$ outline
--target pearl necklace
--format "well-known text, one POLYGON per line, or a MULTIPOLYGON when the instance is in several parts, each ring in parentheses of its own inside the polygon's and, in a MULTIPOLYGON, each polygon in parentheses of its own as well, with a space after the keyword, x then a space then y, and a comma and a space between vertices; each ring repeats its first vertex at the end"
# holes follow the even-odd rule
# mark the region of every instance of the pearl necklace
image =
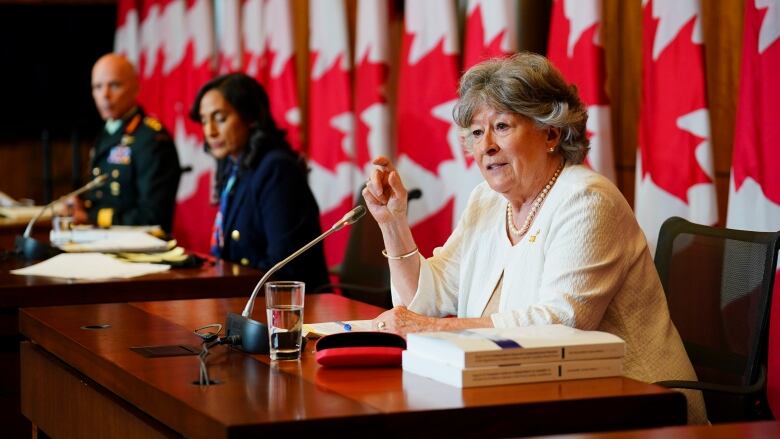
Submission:
POLYGON ((507 203, 506 212, 506 216, 508 227, 511 233, 516 236, 523 236, 528 230, 541 205, 559 176, 564 166, 564 162, 562 162, 546 185, 538 195, 534 201, 528 214, 523 224, 519 229, 515 226, 512 213, 511 203, 507 203))

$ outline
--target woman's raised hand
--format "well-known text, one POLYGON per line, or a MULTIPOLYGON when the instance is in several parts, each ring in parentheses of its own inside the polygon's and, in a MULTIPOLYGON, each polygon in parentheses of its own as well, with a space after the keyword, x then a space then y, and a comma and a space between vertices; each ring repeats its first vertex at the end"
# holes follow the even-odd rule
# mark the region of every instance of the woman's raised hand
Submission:
POLYGON ((407 192, 397 171, 389 159, 383 156, 379 156, 372 161, 375 166, 362 192, 368 208, 372 215, 379 224, 387 224, 395 222, 406 223, 407 213, 407 192))

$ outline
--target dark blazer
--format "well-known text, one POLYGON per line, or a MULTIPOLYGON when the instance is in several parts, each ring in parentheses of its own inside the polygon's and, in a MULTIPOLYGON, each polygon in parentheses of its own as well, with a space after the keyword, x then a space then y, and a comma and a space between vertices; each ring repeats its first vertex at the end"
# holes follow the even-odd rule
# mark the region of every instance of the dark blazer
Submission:
POLYGON ((102 209, 113 209, 112 224, 123 225, 160 225, 165 231, 171 231, 177 191, 181 172, 176 148, 169 134, 156 119, 144 115, 143 110, 138 107, 125 118, 120 128, 113 134, 108 134, 103 128, 98 138, 91 159, 91 172, 94 177, 106 173, 110 178, 103 186, 83 195, 90 222, 97 223, 98 212, 102 209))
MULTIPOLYGON (((318 206, 308 185, 306 172, 295 153, 286 148, 272 148, 261 153, 257 166, 253 168, 242 168, 232 189, 223 223, 224 243, 221 258, 266 270, 321 234, 318 206)), ((275 274, 275 279, 305 281, 307 293, 329 282, 322 242, 292 261, 275 274)))

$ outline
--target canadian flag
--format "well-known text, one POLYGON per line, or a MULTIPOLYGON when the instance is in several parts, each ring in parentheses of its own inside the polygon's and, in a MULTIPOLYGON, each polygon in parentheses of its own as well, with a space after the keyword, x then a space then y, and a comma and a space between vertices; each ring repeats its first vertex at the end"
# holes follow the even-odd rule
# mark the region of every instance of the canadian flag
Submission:
POLYGON ((489 58, 509 56, 517 51, 517 3, 513 0, 469 0, 467 5, 463 61, 464 61, 463 69, 466 70, 479 62, 489 58))
POLYGON ((162 69, 162 62, 165 56, 162 51, 163 37, 162 21, 161 17, 163 9, 171 0, 141 0, 141 6, 139 39, 139 55, 137 68, 139 76, 140 84, 138 99, 147 112, 158 116, 163 105, 162 98, 162 90, 164 89, 162 69))
POLYGON ((147 112, 157 117, 174 137, 181 166, 189 171, 182 174, 178 190, 176 214, 174 218, 174 233, 179 243, 193 251, 208 252, 208 236, 215 209, 209 205, 211 172, 214 160, 201 149, 203 142, 200 127, 188 119, 189 108, 199 87, 213 76, 212 62, 213 48, 212 14, 210 1, 206 0, 141 1, 140 32, 132 30, 133 17, 137 15, 130 2, 123 1, 119 6, 116 47, 120 53, 131 54, 133 49, 126 48, 138 47, 137 63, 140 79, 139 101, 147 112))
MULTIPOLYGON (((780 110, 776 109, 780 97, 780 0, 750 0, 745 2, 745 11, 741 74, 730 187, 727 226, 731 228, 772 232, 780 230, 780 174, 777 170, 777 164, 780 159, 780 110)), ((768 367, 768 397, 773 413, 780 415, 780 319, 780 280, 776 280, 771 309, 768 367)))
POLYGON ((355 130, 355 163, 364 173, 365 178, 372 168, 371 160, 380 155, 389 156, 391 152, 390 147, 390 117, 386 94, 389 71, 389 53, 388 28, 390 9, 389 0, 360 0, 357 5, 357 25, 355 59, 355 110, 357 118, 355 130))
POLYGON ((458 41, 455 5, 451 0, 408 1, 405 6, 404 29, 400 65, 397 109, 398 169, 408 189, 418 188, 423 190, 422 198, 409 204, 409 219, 416 242, 423 255, 430 256, 434 248, 443 244, 451 232, 453 224, 466 205, 469 193, 481 178, 478 170, 468 162, 458 140, 458 128, 453 122, 452 111, 456 101, 458 73, 458 41))
POLYGON ((263 85, 269 95, 272 115, 277 125, 287 132, 287 138, 294 149, 301 150, 301 142, 300 129, 301 115, 296 87, 296 73, 294 52, 293 29, 290 4, 287 0, 245 0, 241 10, 244 71, 263 85))
POLYGON ((241 42, 242 44, 241 31, 241 8, 240 3, 236 0, 219 0, 215 2, 215 19, 216 27, 215 31, 218 50, 217 59, 217 70, 219 74, 241 71, 243 60, 241 42))
POLYGON ((188 249, 203 253, 208 253, 211 228, 217 207, 211 203, 212 177, 215 160, 203 150, 202 127, 188 119, 188 112, 200 87, 214 76, 214 39, 212 2, 208 0, 187 0, 183 23, 185 39, 183 43, 183 54, 177 68, 178 80, 165 82, 172 87, 178 82, 179 86, 179 95, 176 101, 165 111, 173 113, 174 121, 172 127, 181 166, 189 171, 182 173, 177 195, 177 207, 174 219, 174 234, 179 242, 188 249))
POLYGON ((672 216, 679 216, 702 224, 714 224, 717 220, 717 213, 712 152, 709 140, 710 132, 705 83, 700 4, 698 0, 645 0, 643 7, 643 60, 642 99, 639 129, 639 149, 637 159, 635 213, 653 252, 659 229, 664 220, 672 216))
POLYGON ((138 66, 139 56, 139 14, 137 0, 118 0, 117 5, 117 25, 115 33, 114 52, 124 55, 134 66, 138 66))
MULTIPOLYGON (((310 185, 320 208, 322 228, 326 229, 343 216, 352 206, 355 193, 355 182, 358 177, 358 170, 354 162, 354 150, 353 141, 354 119, 350 89, 350 57, 348 49, 346 14, 343 0, 309 0, 310 37, 309 134, 308 138, 311 170, 309 178, 310 185)), ((325 241, 325 254, 329 267, 342 260, 348 234, 338 232, 325 241)))
POLYGON ((606 93, 606 78, 605 53, 601 38, 602 0, 555 0, 553 4, 548 49, 548 56, 567 80, 577 86, 580 96, 588 108, 587 133, 589 137, 591 149, 586 160, 586 164, 614 182, 615 178, 610 113, 610 103, 606 93))

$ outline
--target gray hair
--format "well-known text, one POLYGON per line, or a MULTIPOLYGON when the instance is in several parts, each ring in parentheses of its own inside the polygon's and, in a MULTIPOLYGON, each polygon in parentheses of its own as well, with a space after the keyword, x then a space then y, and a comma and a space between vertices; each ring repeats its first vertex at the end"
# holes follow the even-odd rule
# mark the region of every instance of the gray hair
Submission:
POLYGON ((567 162, 578 164, 583 162, 590 148, 586 133, 587 110, 577 93, 576 87, 567 83, 557 69, 543 56, 527 52, 522 52, 508 58, 487 60, 470 68, 461 78, 459 88, 459 99, 453 110, 453 118, 460 127, 468 129, 477 110, 484 105, 500 112, 519 114, 533 120, 538 127, 557 127, 562 131, 557 149, 567 162))

